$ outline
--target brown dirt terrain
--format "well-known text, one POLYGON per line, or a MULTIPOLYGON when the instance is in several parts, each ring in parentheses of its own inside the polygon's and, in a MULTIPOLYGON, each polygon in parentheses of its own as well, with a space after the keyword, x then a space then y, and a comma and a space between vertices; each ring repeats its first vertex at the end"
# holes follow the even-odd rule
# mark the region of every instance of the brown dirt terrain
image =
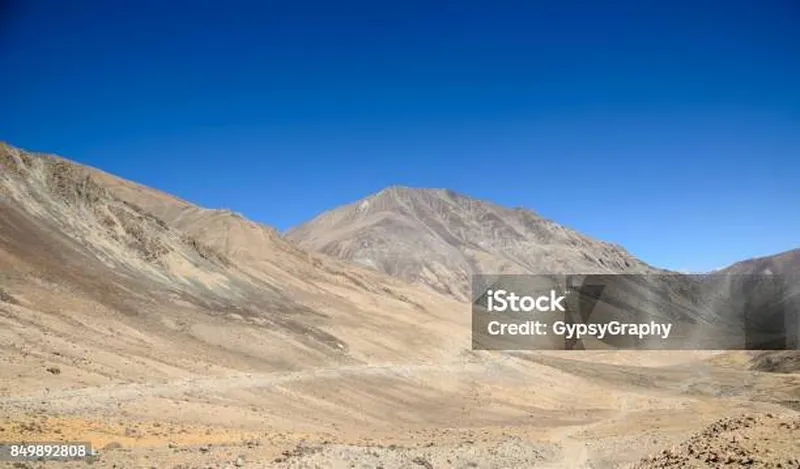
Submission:
POLYGON ((635 465, 665 449, 720 445, 732 430, 765 442, 727 451, 791 468, 800 396, 800 374, 753 371, 750 355, 741 353, 608 351, 504 353, 470 351, 470 321, 468 305, 380 273, 296 248, 270 229, 227 211, 202 209, 179 199, 61 159, 4 146, 0 148, 0 442, 89 441, 98 453, 90 462, 2 461, 7 467, 210 468, 559 468, 609 468, 635 465), (709 442, 684 442, 716 421, 737 422, 750 415, 756 424, 701 437, 709 442))

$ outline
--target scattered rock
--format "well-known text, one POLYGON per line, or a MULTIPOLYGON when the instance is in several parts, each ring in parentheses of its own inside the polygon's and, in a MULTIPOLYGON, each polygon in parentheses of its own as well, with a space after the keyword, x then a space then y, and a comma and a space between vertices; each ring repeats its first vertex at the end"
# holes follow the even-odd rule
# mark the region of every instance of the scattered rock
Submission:
POLYGON ((245 442, 245 444, 248 448, 249 449, 253 449, 251 448, 257 447, 261 445, 261 442, 258 440, 249 440, 245 442))
POLYGON ((791 462, 785 466, 775 450, 781 446, 774 443, 773 439, 782 439, 782 444, 785 449, 793 448, 797 439, 800 435, 794 434, 791 428, 796 424, 800 427, 800 419, 796 418, 783 419, 777 415, 771 413, 760 415, 747 415, 720 419, 692 436, 682 444, 670 450, 662 450, 658 455, 642 459, 634 468, 639 469, 668 469, 711 465, 715 467, 749 467, 778 468, 787 467, 800 468, 800 464, 792 467, 791 462))
POLYGON ((0 302, 4 302, 10 304, 18 305, 19 304, 13 296, 6 292, 2 289, 0 289, 0 302))
POLYGON ((420 456, 413 458, 412 462, 417 465, 424 467, 426 469, 434 469, 432 463, 425 458, 420 456))

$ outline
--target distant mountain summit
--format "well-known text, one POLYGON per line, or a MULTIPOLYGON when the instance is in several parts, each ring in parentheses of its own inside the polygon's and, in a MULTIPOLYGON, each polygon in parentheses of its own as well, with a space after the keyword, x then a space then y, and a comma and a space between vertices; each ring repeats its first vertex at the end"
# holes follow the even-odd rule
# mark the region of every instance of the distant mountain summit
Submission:
POLYGON ((737 274, 766 274, 791 275, 797 275, 800 271, 800 249, 794 249, 777 254, 749 259, 735 263, 716 272, 716 273, 737 274))
POLYGON ((528 273, 631 273, 656 271, 617 245, 593 239, 542 217, 530 210, 522 208, 509 208, 444 189, 413 188, 402 186, 392 186, 358 201, 324 213, 310 221, 289 231, 285 236, 303 248, 339 257, 418 284, 424 284, 438 291, 463 300, 469 298, 471 274, 528 273))

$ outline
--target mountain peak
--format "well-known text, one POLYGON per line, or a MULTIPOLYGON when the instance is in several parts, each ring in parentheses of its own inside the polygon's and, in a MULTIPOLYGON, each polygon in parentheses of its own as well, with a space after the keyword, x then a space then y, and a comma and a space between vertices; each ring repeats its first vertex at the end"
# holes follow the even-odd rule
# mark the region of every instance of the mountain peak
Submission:
POLYGON ((592 239, 544 218, 527 208, 507 208, 444 188, 417 188, 399 185, 393 185, 358 201, 324 213, 305 224, 291 230, 285 235, 302 248, 321 252, 359 263, 414 283, 422 284, 462 300, 468 298, 470 275, 481 273, 591 273, 644 271, 652 269, 616 245, 592 239))
POLYGON ((455 199, 453 198, 466 197, 448 188, 419 187, 395 184, 388 186, 373 194, 364 198, 367 199, 385 197, 422 197, 433 198, 438 197, 455 199))

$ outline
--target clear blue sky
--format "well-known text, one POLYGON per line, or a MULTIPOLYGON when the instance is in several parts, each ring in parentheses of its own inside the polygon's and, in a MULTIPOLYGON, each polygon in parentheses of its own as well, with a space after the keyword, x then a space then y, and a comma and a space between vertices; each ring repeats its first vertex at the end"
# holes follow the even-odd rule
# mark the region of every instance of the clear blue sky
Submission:
POLYGON ((0 3, 0 139, 32 150, 53 152, 175 194, 207 207, 232 209, 282 230, 392 184, 448 188, 511 206, 524 206, 584 233, 621 244, 650 263, 675 269, 706 270, 749 257, 800 247, 800 5, 796 0, 708 1, 450 1, 344 2, 270 1, 21 1, 0 3))

